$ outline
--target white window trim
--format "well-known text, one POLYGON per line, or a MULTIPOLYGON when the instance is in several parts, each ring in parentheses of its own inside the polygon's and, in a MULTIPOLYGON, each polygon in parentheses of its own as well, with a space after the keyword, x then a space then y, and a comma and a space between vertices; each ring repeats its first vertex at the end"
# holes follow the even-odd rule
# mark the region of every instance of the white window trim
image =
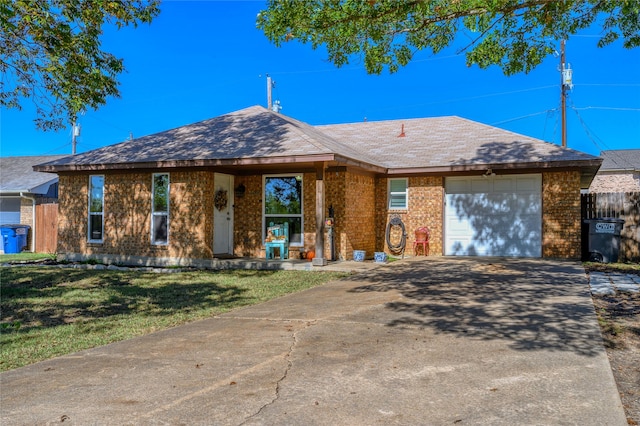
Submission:
POLYGON ((151 244, 157 246, 165 246, 169 245, 170 237, 170 190, 171 182, 170 173, 152 173, 151 211, 151 224, 150 234, 151 244), (167 212, 155 212, 155 205, 154 201, 155 195, 155 176, 165 175, 168 177, 167 190, 167 212), (167 216, 167 236, 166 241, 156 242, 154 236, 155 216, 167 216))
POLYGON ((271 218, 285 217, 300 217, 301 221, 301 242, 290 242, 289 247, 304 247, 304 175, 301 173, 285 173, 283 174, 267 174, 262 176, 262 206, 261 210, 262 222, 262 241, 264 242, 266 238, 265 229, 266 231, 267 217, 265 213, 266 199, 266 179, 276 177, 293 177, 300 176, 302 180, 301 191, 301 210, 300 214, 277 214, 267 215, 271 218))
POLYGON ((89 175, 88 198, 88 206, 87 229, 87 241, 91 243, 103 243, 104 239, 104 212, 105 208, 104 203, 104 198, 105 186, 106 180, 104 175, 89 175), (92 177, 102 177, 103 181, 101 203, 102 208, 101 212, 91 212, 92 190, 92 177), (93 239, 91 236, 91 216, 98 216, 98 215, 102 216, 101 227, 101 239, 93 239))
POLYGON ((387 204, 388 210, 397 211, 405 211, 409 209, 408 203, 409 201, 409 193, 408 178, 387 178, 387 204), (392 195, 403 195, 405 199, 405 207, 391 207, 391 201, 392 195), (391 192, 391 181, 395 181, 397 180, 403 180, 405 183, 405 192, 391 192))

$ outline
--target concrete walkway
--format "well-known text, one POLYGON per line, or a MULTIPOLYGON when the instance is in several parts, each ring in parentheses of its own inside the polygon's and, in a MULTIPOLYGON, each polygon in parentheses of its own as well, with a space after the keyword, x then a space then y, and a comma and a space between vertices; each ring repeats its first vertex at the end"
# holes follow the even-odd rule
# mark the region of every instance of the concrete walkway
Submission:
POLYGON ((592 294, 597 295, 614 295, 617 291, 624 292, 636 293, 640 292, 640 276, 631 274, 598 272, 591 272, 589 275, 589 283, 592 294))
POLYGON ((423 258, 396 262, 326 285, 185 326, 35 364, 1 374, 1 424, 66 424, 312 425, 361 425, 384 424, 419 425, 623 425, 627 424, 600 335, 584 270, 578 263, 523 260, 448 258, 423 258))

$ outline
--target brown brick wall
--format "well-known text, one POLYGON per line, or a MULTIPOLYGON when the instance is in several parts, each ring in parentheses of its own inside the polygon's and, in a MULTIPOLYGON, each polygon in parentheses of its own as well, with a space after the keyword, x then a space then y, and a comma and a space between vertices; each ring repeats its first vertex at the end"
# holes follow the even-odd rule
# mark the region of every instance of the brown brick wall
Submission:
MULTIPOLYGON (((157 257, 207 259, 213 257, 213 221, 214 173, 210 171, 175 171, 170 173, 170 230, 168 246, 152 246, 150 240, 151 194, 152 172, 105 173, 105 226, 104 243, 87 243, 87 195, 89 174, 60 174, 58 248, 59 253, 81 253, 88 256, 104 254, 157 257)), ((443 255, 443 177, 409 177, 409 210, 390 212, 387 207, 387 180, 340 169, 325 172, 325 209, 333 205, 335 212, 335 240, 336 258, 352 259, 354 250, 365 250, 369 258, 376 250, 389 252, 385 240, 385 230, 391 214, 400 214, 407 232, 406 255, 413 255, 414 229, 426 225, 431 231, 430 255, 443 255)), ((543 257, 580 258, 580 175, 578 171, 543 173, 543 257)), ((235 186, 242 184, 246 187, 245 195, 234 199, 234 254, 241 256, 264 257, 264 248, 262 238, 262 174, 235 177, 235 186)), ((315 204, 316 182, 314 173, 305 173, 303 177, 304 251, 315 250, 315 204)), ((329 239, 325 233, 325 257, 329 257, 329 239)), ((300 250, 291 247, 290 256, 297 257, 300 250)), ((397 241, 398 235, 392 234, 392 241, 397 241)))
POLYGON ((640 191, 640 173, 624 172, 604 172, 600 171, 593 180, 589 188, 589 192, 602 193, 627 192, 636 192, 640 191))
POLYGON ((71 253, 86 253, 87 243, 87 231, 88 175, 75 175, 59 174, 59 199, 58 222, 58 242, 57 251, 62 254, 71 253))
MULTIPOLYGON (((334 244, 336 258, 350 259, 354 249, 366 250, 371 257, 375 249, 375 239, 372 231, 374 224, 375 181, 373 177, 351 173, 344 170, 336 171, 327 170, 324 177, 325 195, 325 216, 328 217, 329 206, 333 205, 335 212, 334 244)), ((242 183, 246 189, 245 195, 235 199, 234 219, 235 223, 234 235, 235 255, 246 256, 264 257, 264 247, 262 239, 262 175, 236 176, 236 186, 242 183)), ((303 178, 303 210, 304 232, 304 252, 315 251, 316 207, 316 173, 304 173, 303 178)), ((329 258, 330 250, 328 232, 325 231, 325 258, 329 258)), ((295 258, 299 256, 300 248, 290 246, 290 257, 295 258)))
POLYGON ((214 173, 205 171, 170 173, 170 211, 169 242, 167 246, 152 245, 150 235, 152 173, 106 173, 104 195, 104 234, 103 243, 87 243, 87 197, 89 174, 73 175, 60 175, 58 253, 80 253, 91 256, 105 254, 132 256, 206 258, 212 258, 213 234, 213 186, 214 173))
POLYGON ((215 196, 214 173, 209 171, 170 172, 170 210, 169 253, 170 257, 208 259, 213 257, 213 225, 214 205, 213 201, 215 196))
POLYGON ((235 184, 237 188, 241 183, 246 189, 244 195, 240 197, 236 196, 234 200, 234 253, 239 256, 252 257, 258 257, 264 253, 262 249, 262 233, 261 229, 262 223, 262 175, 253 175, 251 176, 240 176, 235 178, 235 184))
MULTIPOLYGON (((316 217, 315 213, 316 207, 316 177, 315 173, 305 173, 303 176, 303 212, 304 240, 304 251, 307 252, 311 250, 315 251, 316 229, 316 217)), ((300 256, 297 248, 290 248, 290 257, 300 256)), ((328 203, 326 207, 328 208, 328 203)))
POLYGON ((21 198, 20 215, 20 224, 24 225, 28 225, 32 227, 34 226, 33 219, 33 201, 29 199, 25 198, 21 198))
MULTIPOLYGON (((252 257, 265 257, 262 229, 263 174, 236 176, 235 181, 236 187, 243 183, 246 189, 244 196, 235 198, 234 219, 234 253, 239 256, 252 257)), ((304 251, 315 250, 315 173, 304 173, 303 178, 303 231, 304 251)), ((289 254, 291 258, 299 257, 301 247, 290 247, 289 254)))
POLYGON ((542 247, 542 256, 546 258, 556 258, 577 259, 581 258, 581 213, 580 190, 580 171, 566 171, 564 172, 549 172, 543 173, 542 184, 542 200, 543 204, 542 231, 543 236, 542 247))
MULTIPOLYGON (((442 245, 443 239, 444 177, 410 177, 408 181, 408 210, 389 211, 387 207, 387 178, 380 178, 376 180, 376 243, 377 251, 383 251, 390 253, 386 243, 386 228, 393 214, 399 214, 407 232, 405 254, 414 256, 413 245, 415 238, 415 229, 425 226, 430 229, 430 255, 443 255, 443 249, 442 245)), ((398 243, 401 236, 399 227, 392 227, 390 237, 392 244, 398 243)))
MULTIPOLYGON (((329 206, 333 205, 335 213, 334 242, 335 258, 347 260, 353 259, 353 250, 365 250, 368 257, 372 257, 376 250, 375 227, 375 177, 343 170, 337 171, 328 170, 325 176, 325 190, 327 214, 329 206)), ((330 257, 330 248, 328 234, 325 237, 325 249, 326 257, 330 257)))

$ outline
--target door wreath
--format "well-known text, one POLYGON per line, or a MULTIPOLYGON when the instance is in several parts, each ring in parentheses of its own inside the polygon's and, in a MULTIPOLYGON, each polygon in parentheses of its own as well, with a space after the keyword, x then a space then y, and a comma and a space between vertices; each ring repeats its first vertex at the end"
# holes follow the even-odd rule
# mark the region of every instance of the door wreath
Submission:
POLYGON ((216 208, 220 211, 227 207, 228 199, 227 191, 221 189, 216 192, 214 199, 214 204, 216 208))

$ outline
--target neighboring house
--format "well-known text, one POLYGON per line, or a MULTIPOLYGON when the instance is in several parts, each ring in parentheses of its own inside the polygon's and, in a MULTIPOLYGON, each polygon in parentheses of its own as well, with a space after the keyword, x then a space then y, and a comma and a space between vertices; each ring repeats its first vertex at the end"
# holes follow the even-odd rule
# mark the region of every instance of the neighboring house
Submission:
POLYGON ((635 192, 640 191, 640 149, 629 149, 627 150, 614 150, 602 151, 599 155, 603 158, 603 162, 599 170, 589 188, 589 192, 596 193, 635 192))
POLYGON ((36 223, 36 206, 42 204, 57 203, 58 195, 58 177, 49 173, 37 172, 33 170, 33 166, 45 162, 61 159, 64 155, 56 155, 52 156, 34 156, 0 157, 0 225, 15 224, 29 225, 31 229, 28 239, 28 246, 30 250, 35 251, 35 235, 39 228, 36 223))
POLYGON ((226 256, 265 257, 264 243, 269 225, 288 222, 290 256, 296 258, 301 251, 315 250, 314 265, 324 265, 331 252, 324 223, 330 211, 334 213, 334 243, 336 258, 351 259, 355 250, 364 250, 370 258, 374 252, 388 251, 387 236, 394 246, 401 238, 399 226, 388 226, 392 217, 399 217, 407 230, 406 254, 412 254, 413 232, 424 225, 431 231, 430 254, 440 255, 516 256, 579 259, 581 255, 580 190, 588 187, 602 162, 600 158, 458 117, 413 119, 319 126, 313 126, 255 105, 229 114, 36 166, 37 171, 59 173, 60 189, 58 252, 68 259, 93 258, 107 262, 166 265, 175 264, 206 266, 215 264, 213 258, 226 256))

